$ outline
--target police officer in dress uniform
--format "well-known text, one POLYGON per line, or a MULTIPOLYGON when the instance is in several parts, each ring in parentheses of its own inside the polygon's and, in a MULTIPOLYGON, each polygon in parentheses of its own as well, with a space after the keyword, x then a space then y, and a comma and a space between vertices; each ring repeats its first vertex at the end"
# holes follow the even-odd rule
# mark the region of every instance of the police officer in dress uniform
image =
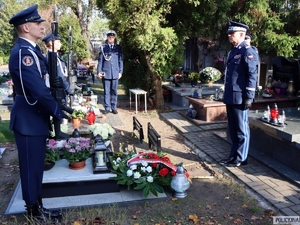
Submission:
POLYGON ((244 41, 246 32, 249 28, 246 24, 230 21, 228 31, 229 40, 234 46, 228 55, 225 74, 224 95, 223 101, 226 105, 228 121, 228 128, 232 142, 231 151, 228 158, 222 160, 220 161, 228 166, 238 167, 247 164, 247 159, 249 147, 250 136, 250 132, 248 120, 248 113, 254 98, 257 79, 258 55, 255 50, 244 41))
MULTIPOLYGON (((259 54, 258 50, 255 46, 251 45, 252 36, 250 34, 246 34, 245 37, 245 41, 247 45, 252 46, 250 47, 254 49, 253 50, 257 53, 258 63, 258 77, 260 73, 260 61, 259 54)), ((259 80, 259 78, 256 79, 259 80)))
MULTIPOLYGON (((73 90, 71 89, 70 85, 66 79, 67 75, 68 76, 67 72, 67 68, 65 62, 57 52, 57 75, 62 78, 63 84, 63 86, 65 90, 67 95, 73 94, 73 90)), ((45 44, 48 50, 48 54, 50 51, 51 53, 54 48, 54 52, 56 52, 60 50, 62 45, 60 40, 61 40, 60 36, 53 36, 53 34, 49 33, 51 34, 46 35, 42 40, 45 44), (52 38, 54 38, 54 46, 52 46, 52 38)), ((48 55, 47 53, 46 57, 47 61, 49 60, 48 55)))
MULTIPOLYGON (((60 210, 51 211, 43 207, 41 196, 41 192, 46 146, 46 140, 49 133, 50 115, 60 120, 64 117, 64 113, 50 93, 47 71, 47 62, 36 43, 36 41, 44 36, 45 29, 41 23, 46 20, 41 18, 37 11, 38 5, 34 5, 14 15, 9 21, 15 28, 18 35, 18 40, 11 52, 9 63, 9 71, 13 81, 16 95, 14 104, 12 108, 10 122, 10 128, 14 133, 16 143, 18 150, 22 195, 25 202, 28 215, 32 218, 40 220, 49 219, 53 220, 61 216, 60 210)), ((56 79, 52 86, 62 86, 62 80, 56 79)))
POLYGON ((117 106, 117 98, 118 80, 122 77, 123 69, 123 55, 121 46, 114 43, 115 39, 116 32, 112 30, 106 31, 107 39, 107 44, 106 44, 100 48, 98 63, 97 68, 97 76, 102 79, 104 90, 104 105, 106 114, 110 112, 116 114, 118 113, 116 108, 117 106))

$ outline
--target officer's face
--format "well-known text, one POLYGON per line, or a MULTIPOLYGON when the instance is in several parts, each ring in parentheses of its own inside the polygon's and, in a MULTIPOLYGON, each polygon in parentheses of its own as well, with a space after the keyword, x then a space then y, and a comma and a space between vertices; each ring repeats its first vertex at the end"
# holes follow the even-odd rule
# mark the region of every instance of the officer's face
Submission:
POLYGON ((59 51, 60 50, 62 45, 60 40, 55 40, 54 43, 54 49, 55 51, 59 51))
POLYGON ((245 39, 246 44, 249 45, 250 45, 251 40, 249 39, 245 39))
POLYGON ((113 44, 115 39, 115 36, 111 35, 106 37, 108 38, 107 39, 109 44, 113 44))
POLYGON ((230 42, 231 43, 235 46, 239 44, 244 40, 244 36, 242 32, 235 32, 231 33, 232 32, 228 33, 228 37, 230 42))
POLYGON ((45 30, 44 26, 42 22, 29 22, 24 24, 24 29, 30 38, 31 40, 36 42, 37 39, 39 39, 43 38, 45 34, 45 30))

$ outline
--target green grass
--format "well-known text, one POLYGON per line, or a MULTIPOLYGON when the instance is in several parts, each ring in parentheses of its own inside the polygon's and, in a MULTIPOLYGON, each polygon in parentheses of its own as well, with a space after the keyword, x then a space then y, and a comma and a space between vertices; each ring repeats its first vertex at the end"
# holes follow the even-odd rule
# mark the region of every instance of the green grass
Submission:
POLYGON ((1 121, 0 124, 0 143, 7 142, 13 142, 15 141, 14 137, 13 132, 9 130, 9 122, 11 121, 1 121))

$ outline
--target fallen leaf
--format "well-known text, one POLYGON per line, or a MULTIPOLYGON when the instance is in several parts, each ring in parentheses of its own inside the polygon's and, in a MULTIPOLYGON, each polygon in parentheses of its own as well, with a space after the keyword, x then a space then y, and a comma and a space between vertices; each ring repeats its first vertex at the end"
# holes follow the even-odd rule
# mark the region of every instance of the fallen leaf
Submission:
POLYGON ((237 224, 242 222, 241 219, 236 219, 235 221, 234 219, 234 224, 237 224))
POLYGON ((137 216, 136 215, 132 215, 132 219, 137 219, 137 216))
POLYGON ((255 220, 259 220, 262 219, 253 215, 252 217, 251 215, 251 220, 257 221, 255 220))
POLYGON ((245 209, 246 208, 247 208, 249 207, 245 204, 241 207, 245 209))
POLYGON ((81 222, 80 221, 76 221, 72 224, 75 225, 81 225, 81 222))
POLYGON ((229 199, 229 196, 228 196, 226 197, 225 198, 225 199, 229 199))
POLYGON ((172 198, 172 201, 177 201, 179 199, 175 198, 172 198))

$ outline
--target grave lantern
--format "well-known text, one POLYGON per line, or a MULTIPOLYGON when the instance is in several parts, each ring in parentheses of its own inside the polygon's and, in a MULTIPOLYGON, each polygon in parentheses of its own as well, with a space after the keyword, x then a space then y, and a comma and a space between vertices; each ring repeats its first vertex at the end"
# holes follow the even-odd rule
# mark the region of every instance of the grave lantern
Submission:
POLYGON ((94 148, 93 167, 93 172, 94 174, 97 173, 109 172, 110 171, 108 167, 108 155, 107 153, 109 150, 104 143, 104 142, 101 136, 99 135, 98 134, 95 138, 94 143, 94 148))
POLYGON ((190 187, 190 183, 187 177, 186 177, 184 169, 182 165, 179 165, 177 168, 176 175, 172 178, 171 183, 171 187, 174 191, 174 192, 173 196, 176 198, 185 198, 187 195, 186 190, 190 187))

